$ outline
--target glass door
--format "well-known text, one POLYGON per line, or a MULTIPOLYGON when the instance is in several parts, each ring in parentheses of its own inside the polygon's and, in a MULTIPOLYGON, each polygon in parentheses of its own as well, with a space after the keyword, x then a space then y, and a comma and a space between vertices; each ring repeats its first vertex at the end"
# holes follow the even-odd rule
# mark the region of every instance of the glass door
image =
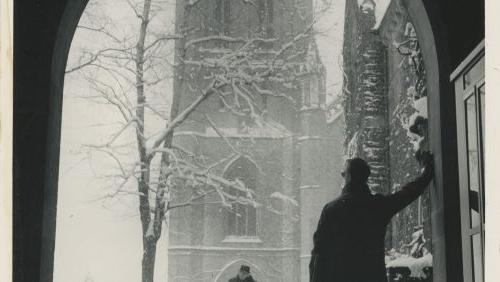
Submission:
POLYGON ((484 176, 484 120, 485 98, 484 65, 484 53, 470 63, 462 74, 455 79, 457 114, 457 140, 459 160, 461 217, 462 231, 462 246, 464 273, 464 282, 484 282, 484 233, 485 227, 484 204, 485 197, 484 176))

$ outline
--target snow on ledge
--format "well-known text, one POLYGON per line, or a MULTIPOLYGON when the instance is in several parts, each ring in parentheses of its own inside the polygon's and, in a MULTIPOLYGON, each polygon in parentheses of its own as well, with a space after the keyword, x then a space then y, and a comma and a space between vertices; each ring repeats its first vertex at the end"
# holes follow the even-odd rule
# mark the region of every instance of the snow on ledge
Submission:
POLYGON ((386 264, 386 268, 406 267, 410 269, 411 273, 410 272, 410 277, 417 278, 427 278, 426 274, 423 270, 427 267, 433 267, 433 258, 432 254, 427 254, 420 258, 415 258, 408 256, 403 256, 391 261, 386 264))
POLYGON ((259 238, 255 236, 228 236, 221 242, 226 243, 262 243, 262 240, 259 238))

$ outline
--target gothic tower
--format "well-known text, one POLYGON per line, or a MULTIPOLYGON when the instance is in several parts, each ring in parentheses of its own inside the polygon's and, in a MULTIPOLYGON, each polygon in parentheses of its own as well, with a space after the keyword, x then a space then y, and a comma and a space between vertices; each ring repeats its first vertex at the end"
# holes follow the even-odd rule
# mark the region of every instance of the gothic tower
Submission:
POLYGON ((359 156, 365 159, 373 169, 369 181, 370 187, 377 192, 389 192, 388 165, 388 138, 389 134, 386 70, 386 48, 375 29, 375 3, 371 0, 364 0, 360 6, 356 1, 347 1, 346 10, 346 19, 344 43, 344 68, 347 78, 344 83, 344 100, 346 123, 346 147, 349 157, 359 156))
MULTIPOLYGON (((386 193, 391 192, 390 187, 389 138, 389 124, 387 82, 387 64, 386 47, 375 29, 376 22, 375 13, 376 3, 372 0, 364 0, 360 2, 355 0, 346 2, 346 17, 344 39, 344 70, 346 77, 344 84, 344 100, 346 127, 345 144, 348 157, 360 157, 366 160, 370 166, 372 171, 368 183, 373 192, 386 193)), ((391 232, 387 232, 386 245, 391 245, 391 232)))
MULTIPOLYGON (((374 192, 388 193, 396 191, 418 174, 420 169, 415 154, 417 149, 426 146, 425 130, 426 122, 422 122, 422 132, 415 133, 416 126, 411 124, 426 118, 417 119, 418 115, 427 116, 425 72, 418 39, 403 1, 391 0, 382 18, 377 24, 375 16, 375 3, 371 0, 353 0, 346 3, 346 15, 343 52, 345 80, 343 93, 346 123, 345 146, 349 157, 359 156, 365 159, 373 169, 368 183, 374 192)), ((412 233, 422 228, 426 238, 430 239, 430 225, 429 196, 427 191, 422 197, 397 214, 393 219, 386 236, 386 248, 402 251, 401 247, 411 240, 412 233)), ((431 245, 427 242, 426 248, 431 251, 431 245)))
MULTIPOLYGON (((330 168, 334 152, 328 144, 328 130, 325 111, 325 70, 321 62, 314 39, 308 32, 312 21, 312 1, 236 0, 179 0, 176 6, 176 32, 184 37, 176 45, 176 63, 174 77, 174 103, 179 111, 190 107, 210 85, 215 77, 232 82, 217 88, 217 94, 204 99, 175 133, 174 143, 204 163, 213 164, 211 172, 227 179, 241 181, 254 192, 258 206, 252 206, 230 203, 230 207, 222 205, 216 195, 208 195, 194 204, 169 212, 169 281, 227 281, 236 274, 241 264, 249 265, 256 281, 304 281, 308 274, 307 264, 312 242, 311 235, 315 228, 321 207, 330 192, 334 171, 330 168), (268 71, 270 64, 281 64, 285 60, 285 75, 255 80, 247 79, 244 83, 234 77, 268 71), (236 67, 243 61, 246 68, 236 67)), ((190 198, 185 189, 179 189, 177 198, 190 198)))

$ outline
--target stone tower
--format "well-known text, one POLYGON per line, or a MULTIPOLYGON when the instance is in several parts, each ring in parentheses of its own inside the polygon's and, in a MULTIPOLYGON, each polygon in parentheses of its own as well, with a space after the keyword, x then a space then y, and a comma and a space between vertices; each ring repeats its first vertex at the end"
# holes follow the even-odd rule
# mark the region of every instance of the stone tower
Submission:
MULTIPOLYGON (((375 2, 371 0, 364 0, 360 2, 354 0, 346 2, 346 17, 344 39, 344 69, 347 78, 344 82, 344 100, 346 127, 345 142, 348 157, 361 157, 367 161, 372 170, 368 183, 373 192, 386 193, 391 192, 390 187, 389 137, 388 97, 387 92, 387 64, 386 47, 375 29, 376 20, 375 15, 375 2)), ((386 238, 386 245, 390 246, 392 232, 388 232, 386 238)))
MULTIPOLYGON (((245 114, 237 114, 228 104, 235 105, 234 87, 220 87, 221 96, 207 97, 175 133, 174 143, 205 163, 217 163, 210 171, 227 179, 238 179, 255 192, 258 207, 234 205, 229 208, 222 206, 215 195, 209 195, 195 204, 171 211, 169 215, 169 281, 227 281, 236 274, 241 264, 249 265, 256 281, 306 281, 312 238, 322 205, 336 193, 331 189, 340 174, 331 167, 334 162, 339 162, 341 150, 330 144, 332 127, 327 125, 325 98, 325 69, 320 59, 314 38, 306 33, 312 21, 312 1, 234 0, 177 1, 176 10, 176 30, 184 36, 176 45, 176 63, 174 77, 174 102, 180 111, 190 106, 209 85, 214 75, 230 76, 231 66, 219 64, 224 56, 237 56, 248 58, 248 66, 259 72, 263 63, 278 52, 293 52, 290 67, 295 79, 288 82, 287 77, 256 82, 253 90, 264 94, 248 93, 254 100, 253 109, 240 109, 245 114), (250 51, 238 53, 249 41, 258 42, 250 51), (262 116, 258 125, 249 113, 255 112, 262 116)), ((176 199, 190 197, 185 189, 179 189, 176 199)))
MULTIPOLYGON (((380 22, 376 24, 375 13, 375 4, 372 0, 346 1, 346 14, 343 57, 346 80, 344 82, 344 99, 346 126, 345 146, 349 156, 359 156, 367 160, 372 168, 372 175, 369 180, 370 187, 376 192, 387 193, 396 191, 415 177, 419 172, 420 168, 414 156, 417 149, 425 144, 425 138, 416 140, 411 128, 416 116, 426 114, 426 90, 425 71, 416 34, 403 1, 392 0, 380 22)), ((401 251, 400 247, 411 240, 411 235, 415 229, 423 227, 425 236, 430 243, 430 225, 429 196, 427 191, 423 196, 394 217, 386 235, 386 248, 401 251)), ((431 244, 427 243, 426 248, 431 251, 431 244)))
POLYGON ((389 166, 388 157, 388 138, 389 134, 387 89, 386 84, 386 48, 375 29, 375 3, 371 0, 364 0, 359 7, 357 1, 347 1, 346 10, 346 20, 344 46, 344 68, 348 78, 345 82, 345 110, 347 131, 346 136, 346 143, 348 154, 355 155, 364 158, 372 168, 372 173, 369 180, 370 187, 377 192, 389 192, 388 170, 389 166))

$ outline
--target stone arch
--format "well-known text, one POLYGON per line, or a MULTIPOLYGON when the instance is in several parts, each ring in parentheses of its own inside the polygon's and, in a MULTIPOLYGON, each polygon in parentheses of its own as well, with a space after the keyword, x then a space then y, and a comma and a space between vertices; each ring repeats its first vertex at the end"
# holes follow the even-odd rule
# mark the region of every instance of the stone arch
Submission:
POLYGON ((461 269, 461 258, 460 235, 460 226, 458 222, 459 218, 450 214, 459 214, 459 210, 456 204, 449 203, 458 203, 458 180, 456 143, 455 110, 455 104, 453 92, 448 76, 450 72, 447 45, 447 37, 441 22, 436 1, 424 1, 402 0, 402 4, 406 7, 416 32, 420 45, 426 71, 429 123, 429 144, 435 158, 435 178, 430 188, 431 196, 431 217, 433 244, 434 268, 434 282, 449 281, 461 281, 460 272, 455 270, 461 269), (444 182, 449 189, 444 193, 444 182))
POLYGON ((248 156, 245 156, 237 155, 228 162, 222 171, 222 175, 225 176, 226 176, 228 171, 238 162, 240 161, 244 161, 250 163, 258 170, 258 167, 257 162, 248 156))
MULTIPOLYGON (((53 26, 43 23, 38 26, 27 23, 22 27, 31 26, 36 28, 26 31, 29 36, 44 31, 43 36, 49 35, 47 44, 39 46, 42 50, 53 54, 51 62, 42 62, 38 69, 51 74, 50 86, 40 85, 40 78, 33 78, 32 89, 40 96, 49 100, 50 111, 38 110, 38 120, 33 124, 46 128, 32 134, 35 138, 48 136, 47 140, 34 138, 27 140, 21 140, 19 132, 30 128, 33 125, 20 122, 15 126, 14 138, 18 138, 17 148, 33 147, 30 151, 40 151, 44 157, 31 160, 31 165, 26 165, 25 158, 15 158, 14 170, 17 175, 14 180, 16 192, 14 205, 16 210, 30 210, 43 204, 43 218, 33 217, 28 220, 14 218, 14 230, 19 230, 30 225, 43 226, 42 231, 33 232, 14 242, 14 249, 21 252, 13 253, 16 266, 14 276, 24 281, 52 281, 55 238, 59 154, 62 100, 65 66, 74 31, 88 0, 61 0, 56 3, 66 6, 63 14, 54 12, 54 20, 60 23, 53 26), (38 185, 34 187, 29 183, 18 180, 29 174, 38 185), (23 243, 30 241, 41 241, 28 250, 22 250, 23 243), (20 169, 25 167, 32 171, 21 173, 20 169), (31 197, 30 201, 24 201, 28 192, 31 197), (55 43, 51 36, 57 32, 55 43), (41 247, 41 265, 38 264, 40 252, 41 247)), ((454 191, 447 189, 447 196, 442 193, 443 182, 449 188, 458 187, 456 152, 453 152, 453 136, 457 134, 454 122, 454 97, 447 76, 450 72, 449 68, 447 39, 437 1, 429 0, 407 0, 406 5, 419 35, 419 40, 423 46, 430 46, 430 50, 424 47, 423 55, 427 71, 430 102, 429 108, 431 118, 438 126, 431 126, 431 141, 436 159, 436 185, 439 189, 432 188, 433 208, 433 230, 440 233, 435 235, 436 252, 435 261, 435 281, 462 281, 456 268, 461 266, 459 238, 455 238, 459 232, 459 220, 454 218, 453 205, 448 203, 453 203, 454 191), (442 169, 446 163, 447 171, 442 169)), ((24 111, 35 111, 34 106, 28 104, 24 101, 20 101, 14 107, 14 117, 21 117, 20 108, 25 107, 24 111)), ((14 79, 15 84, 28 82, 22 73, 14 79)), ((30 94, 14 92, 19 100, 26 99, 30 94)), ((43 13, 37 12, 36 17, 32 22, 39 23, 43 13)), ((42 9, 57 4, 47 2, 39 5, 42 9)), ((29 10, 22 19, 24 20, 35 13, 29 10)), ((18 7, 25 7, 29 5, 19 3, 18 7)), ((448 19, 447 24, 453 24, 453 19, 448 19)), ((20 61, 33 59, 28 56, 20 61)), ((470 33, 466 40, 470 41, 470 33)), ((17 45, 26 47, 24 43, 17 45)))
POLYGON ((50 68, 49 109, 47 130, 48 134, 46 152, 47 159, 45 163, 46 171, 43 195, 43 215, 41 241, 40 281, 45 281, 49 282, 53 281, 53 274, 56 226, 59 167, 59 152, 61 132, 63 91, 66 65, 70 48, 78 23, 89 0, 75 0, 73 1, 67 1, 58 26, 55 39, 50 68))

